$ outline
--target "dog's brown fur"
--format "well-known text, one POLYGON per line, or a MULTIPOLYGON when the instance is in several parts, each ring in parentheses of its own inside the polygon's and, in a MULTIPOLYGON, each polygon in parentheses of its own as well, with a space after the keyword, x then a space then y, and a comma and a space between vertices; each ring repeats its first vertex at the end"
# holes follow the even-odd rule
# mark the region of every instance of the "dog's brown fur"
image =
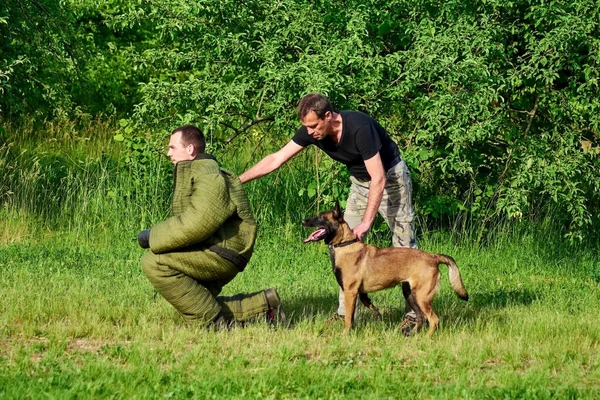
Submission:
POLYGON ((417 330, 422 326, 425 317, 429 324, 428 336, 432 335, 438 326, 439 320, 432 307, 432 301, 439 288, 440 273, 438 264, 446 264, 449 268, 449 278, 451 286, 460 298, 467 301, 468 295, 455 262, 451 257, 441 254, 433 254, 410 248, 379 248, 356 241, 357 237, 344 220, 338 203, 334 210, 321 213, 316 217, 303 220, 303 225, 309 227, 320 227, 304 242, 323 240, 329 245, 334 274, 344 294, 345 302, 345 334, 352 328, 357 298, 376 315, 380 315, 378 310, 371 302, 366 293, 393 287, 407 281, 411 289, 402 291, 408 303, 417 315, 417 330))

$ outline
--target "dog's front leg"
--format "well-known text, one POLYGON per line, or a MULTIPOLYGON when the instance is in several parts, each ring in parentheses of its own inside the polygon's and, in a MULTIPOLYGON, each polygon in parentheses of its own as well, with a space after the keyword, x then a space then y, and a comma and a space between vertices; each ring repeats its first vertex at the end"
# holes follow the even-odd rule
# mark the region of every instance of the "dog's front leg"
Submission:
POLYGON ((354 290, 344 289, 345 311, 345 327, 344 334, 348 333, 352 327, 354 320, 355 311, 358 294, 358 292, 354 290))
POLYGON ((372 303, 370 299, 366 293, 359 293, 359 298, 363 305, 369 309, 372 313, 374 317, 379 318, 381 317, 381 313, 379 311, 372 303))

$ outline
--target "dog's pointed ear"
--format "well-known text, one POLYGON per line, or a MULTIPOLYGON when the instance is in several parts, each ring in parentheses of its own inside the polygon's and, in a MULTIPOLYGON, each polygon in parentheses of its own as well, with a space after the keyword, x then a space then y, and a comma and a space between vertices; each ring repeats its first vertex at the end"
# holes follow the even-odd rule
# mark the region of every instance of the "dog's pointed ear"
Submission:
POLYGON ((336 200, 335 206, 333 211, 333 215, 335 218, 339 218, 341 216, 341 212, 340 208, 339 201, 336 200))

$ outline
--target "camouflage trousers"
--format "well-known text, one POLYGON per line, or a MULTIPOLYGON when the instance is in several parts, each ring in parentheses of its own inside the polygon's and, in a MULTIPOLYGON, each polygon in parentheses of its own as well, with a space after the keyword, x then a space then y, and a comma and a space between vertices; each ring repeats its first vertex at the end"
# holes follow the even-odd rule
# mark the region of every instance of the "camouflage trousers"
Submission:
MULTIPOLYGON (((414 213, 412 203, 412 182, 410 173, 404 161, 400 159, 400 162, 386 172, 386 183, 383 195, 378 211, 392 231, 392 246, 417 248, 415 236, 414 219, 414 213)), ((370 181, 361 181, 351 176, 352 184, 343 217, 352 229, 361 222, 366 210, 369 192, 370 181)), ((345 315, 344 295, 340 288, 338 314, 345 315)))
POLYGON ((142 258, 142 269, 148 279, 154 287, 181 315, 187 322, 196 322, 207 325, 220 316, 229 321, 235 321, 242 322, 254 319, 266 313, 269 307, 264 291, 248 294, 240 294, 232 296, 218 296, 224 286, 232 280, 239 272, 232 264, 209 250, 195 251, 194 257, 190 257, 190 252, 176 252, 156 254, 149 250, 142 258))

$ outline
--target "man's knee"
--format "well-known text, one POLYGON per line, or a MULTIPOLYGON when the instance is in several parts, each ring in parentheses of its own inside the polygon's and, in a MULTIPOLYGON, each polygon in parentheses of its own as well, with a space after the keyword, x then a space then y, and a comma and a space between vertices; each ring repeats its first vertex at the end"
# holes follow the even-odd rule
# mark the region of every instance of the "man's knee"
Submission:
POLYGON ((392 239, 394 247, 404 247, 417 248, 417 244, 416 244, 414 224, 413 222, 396 222, 393 231, 392 239))

